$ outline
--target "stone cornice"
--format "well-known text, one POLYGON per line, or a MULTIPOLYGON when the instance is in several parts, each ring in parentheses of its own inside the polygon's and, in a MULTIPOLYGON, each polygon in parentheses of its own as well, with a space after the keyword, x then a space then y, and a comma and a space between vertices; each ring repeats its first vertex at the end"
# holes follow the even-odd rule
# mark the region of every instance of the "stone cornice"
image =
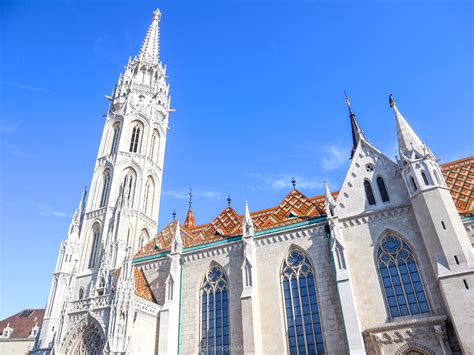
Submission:
POLYGON ((340 220, 344 227, 350 227, 355 225, 366 224, 370 221, 377 220, 382 220, 398 216, 409 215, 411 211, 411 205, 403 205, 401 206, 396 206, 394 207, 356 215, 354 216, 342 218, 340 220))
POLYGON ((366 329, 364 333, 370 334, 371 333, 375 333, 384 332, 392 330, 397 330, 410 327, 423 327, 436 325, 443 324, 447 319, 447 315, 441 316, 435 316, 424 318, 410 319, 402 321, 392 322, 384 324, 379 326, 366 329))

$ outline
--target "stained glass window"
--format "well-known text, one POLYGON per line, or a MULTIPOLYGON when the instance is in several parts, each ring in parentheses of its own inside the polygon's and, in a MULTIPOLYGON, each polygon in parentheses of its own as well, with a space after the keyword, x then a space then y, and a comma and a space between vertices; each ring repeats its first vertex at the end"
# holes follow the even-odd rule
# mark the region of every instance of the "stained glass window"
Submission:
POLYGON ((222 268, 214 264, 209 270, 205 277, 201 292, 201 354, 230 354, 229 346, 230 342, 229 327, 228 287, 227 280, 222 268))
POLYGON ((286 318, 288 346, 290 354, 323 354, 325 351, 317 298, 313 269, 308 259, 302 251, 293 248, 288 253, 283 265, 282 274, 282 284, 286 318))
POLYGON ((414 253, 408 244, 398 237, 393 235, 388 235, 382 239, 379 245, 377 253, 378 265, 379 271, 391 317, 395 317, 411 315, 430 312, 430 310, 414 253))

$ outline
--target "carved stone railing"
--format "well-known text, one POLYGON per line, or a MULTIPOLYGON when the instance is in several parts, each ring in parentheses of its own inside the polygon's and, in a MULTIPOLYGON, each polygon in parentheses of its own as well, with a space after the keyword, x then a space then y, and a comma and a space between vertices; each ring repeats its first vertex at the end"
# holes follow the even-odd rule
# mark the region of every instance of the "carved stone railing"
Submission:
POLYGON ((133 301, 133 306, 137 309, 149 314, 156 315, 158 315, 159 311, 160 311, 162 306, 146 300, 142 298, 137 296, 133 296, 132 303, 133 301))
POLYGON ((102 207, 102 208, 86 213, 86 219, 92 219, 96 218, 105 214, 106 208, 107 207, 102 207))
POLYGON ((90 299, 82 299, 84 300, 79 300, 71 302, 70 305, 70 311, 71 313, 87 311, 90 307, 90 299))
POLYGON ((110 297, 109 295, 105 295, 103 296, 99 296, 92 299, 92 308, 101 308, 108 307, 110 304, 110 297))

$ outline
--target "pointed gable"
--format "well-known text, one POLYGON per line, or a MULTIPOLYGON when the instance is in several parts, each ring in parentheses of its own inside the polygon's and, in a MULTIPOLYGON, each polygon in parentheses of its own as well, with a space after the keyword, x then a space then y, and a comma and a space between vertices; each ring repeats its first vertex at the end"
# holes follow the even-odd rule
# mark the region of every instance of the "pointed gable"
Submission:
POLYGON ((474 157, 471 156, 467 158, 442 165, 441 168, 445 179, 459 213, 474 212, 474 157))
POLYGON ((231 207, 227 207, 212 221, 208 229, 208 235, 215 235, 217 231, 221 235, 225 235, 229 234, 238 226, 240 226, 241 222, 238 214, 231 207))
POLYGON ((310 199, 303 195, 302 193, 295 189, 288 194, 281 202, 278 207, 273 210, 266 220, 261 226, 262 228, 267 227, 271 225, 283 222, 290 217, 290 218, 305 217, 316 215, 323 215, 324 213, 322 209, 310 199))

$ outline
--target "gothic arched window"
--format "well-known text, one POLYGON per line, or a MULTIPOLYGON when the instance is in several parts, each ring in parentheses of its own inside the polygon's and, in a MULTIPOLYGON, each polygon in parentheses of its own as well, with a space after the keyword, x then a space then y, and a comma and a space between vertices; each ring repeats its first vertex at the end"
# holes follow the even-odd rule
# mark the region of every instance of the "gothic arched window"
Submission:
POLYGON ((392 318, 430 312, 430 311, 423 284, 418 268, 415 256, 409 245, 396 235, 388 235, 383 238, 380 243, 377 252, 377 257, 378 267, 385 294, 387 304, 392 318))
POLYGON ((90 255, 88 267, 89 269, 94 268, 97 257, 97 256, 99 249, 100 230, 98 226, 97 226, 93 229, 92 244, 90 252, 90 255))
POLYGON ((155 130, 152 136, 150 150, 150 159, 155 163, 159 162, 158 161, 159 147, 159 135, 157 131, 155 130))
POLYGON ((389 198, 384 181, 382 177, 378 177, 376 181, 377 181, 378 188, 383 202, 388 202, 389 200, 389 198))
POLYGON ((141 128, 139 124, 137 124, 133 127, 132 131, 132 135, 131 138, 129 151, 135 153, 137 153, 138 152, 141 128))
POLYGON ((442 184, 438 174, 435 169, 434 171, 433 169, 433 175, 434 175, 436 180, 439 185, 440 185, 442 184))
POLYGON ((303 252, 294 248, 289 251, 284 262, 281 276, 285 306, 285 308, 289 354, 321 354, 325 352, 315 284, 315 279, 313 269, 309 261, 303 252))
POLYGON ((150 176, 147 180, 145 187, 144 202, 143 210, 146 215, 151 216, 153 215, 154 185, 153 179, 150 176))
POLYGON ((208 354, 230 354, 229 346, 230 342, 229 333, 228 289, 228 285, 226 277, 221 267, 213 265, 206 274, 201 291, 201 353, 208 354))
POLYGON ((423 180, 425 185, 430 185, 430 184, 426 175, 424 171, 422 171, 421 174, 423 180))
POLYGON ((105 207, 106 203, 107 203, 108 193, 110 186, 110 179, 111 179, 109 171, 106 171, 103 178, 103 185, 100 203, 99 207, 105 207))
POLYGON ((120 129, 119 125, 116 125, 113 129, 113 137, 111 146, 110 153, 111 154, 115 153, 117 149, 119 135, 120 129))
POLYGON ((82 286, 79 290, 78 299, 81 300, 84 298, 84 289, 82 286))
POLYGON ((418 188, 416 183, 413 177, 414 176, 410 176, 410 181, 412 186, 413 192, 416 192, 418 188))
POLYGON ((371 185, 369 181, 365 180, 364 183, 364 187, 368 203, 370 204, 368 205, 375 205, 376 203, 375 199, 371 185))

